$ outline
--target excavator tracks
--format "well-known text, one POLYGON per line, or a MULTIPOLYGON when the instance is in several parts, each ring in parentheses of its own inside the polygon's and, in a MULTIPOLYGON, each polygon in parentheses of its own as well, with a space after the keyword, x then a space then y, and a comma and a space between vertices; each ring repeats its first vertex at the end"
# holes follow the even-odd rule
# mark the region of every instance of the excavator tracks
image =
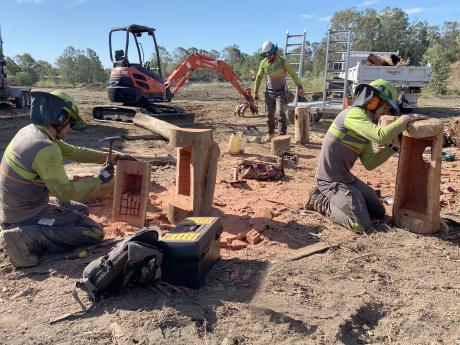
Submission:
POLYGON ((93 107, 92 114, 93 118, 97 120, 101 120, 123 122, 132 123, 134 116, 138 113, 146 114, 177 126, 182 127, 194 127, 194 113, 187 112, 182 108, 170 105, 149 104, 142 107, 110 105, 98 105, 93 107))

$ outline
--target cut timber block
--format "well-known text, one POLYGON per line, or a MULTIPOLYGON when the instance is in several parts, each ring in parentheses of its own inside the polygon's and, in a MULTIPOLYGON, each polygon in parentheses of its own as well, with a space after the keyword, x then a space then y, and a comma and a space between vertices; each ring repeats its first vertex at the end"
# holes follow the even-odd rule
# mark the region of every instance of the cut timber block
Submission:
POLYGON ((175 225, 187 217, 194 216, 207 216, 211 212, 214 194, 217 171, 217 163, 220 153, 219 145, 213 140, 213 131, 209 129, 183 128, 175 126, 160 120, 141 113, 136 113, 133 121, 135 125, 142 127, 160 135, 168 140, 170 146, 177 148, 176 179, 176 188, 174 200, 169 203, 167 207, 168 220, 175 225))
POLYGON ((117 163, 115 179, 115 188, 113 197, 112 218, 113 223, 121 221, 137 227, 143 227, 145 223, 146 212, 150 185, 150 165, 148 162, 120 160, 117 163))
POLYGON ((410 123, 406 131, 404 131, 401 146, 395 192, 395 198, 393 208, 393 221, 396 226, 407 229, 412 232, 419 233, 433 233, 440 230, 440 207, 439 203, 440 193, 441 159, 444 123, 436 119, 429 119, 410 123), (430 148, 430 153, 424 154, 426 148, 430 148))
POLYGON ((308 144, 310 140, 309 138, 310 130, 310 117, 311 119, 310 107, 295 107, 295 119, 294 123, 295 127, 295 131, 294 142, 297 144, 308 144))
POLYGON ((282 136, 277 136, 272 139, 271 142, 271 153, 274 155, 280 156, 281 157, 284 152, 289 152, 290 150, 290 143, 291 137, 288 135, 280 135, 282 136))
POLYGON ((175 199, 169 203, 167 211, 168 219, 171 223, 176 224, 185 218, 191 216, 205 216, 209 215, 212 209, 217 171, 217 162, 220 154, 220 150, 218 144, 212 140, 212 130, 210 137, 194 131, 189 131, 190 135, 205 138, 204 141, 186 138, 184 134, 189 129, 182 129, 176 141, 171 141, 180 145, 190 142, 191 146, 177 147, 176 189, 175 199))

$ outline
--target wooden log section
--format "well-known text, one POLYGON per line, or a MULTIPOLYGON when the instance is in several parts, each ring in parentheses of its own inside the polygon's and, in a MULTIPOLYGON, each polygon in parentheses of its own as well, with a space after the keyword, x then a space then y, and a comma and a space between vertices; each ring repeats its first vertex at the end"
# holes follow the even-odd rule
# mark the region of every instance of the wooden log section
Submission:
POLYGON ((283 136, 278 136, 274 137, 271 141, 271 153, 274 155, 280 156, 281 157, 284 152, 289 152, 290 150, 290 143, 291 137, 288 135, 281 135, 283 136))
POLYGON ((395 191, 395 199, 393 207, 393 221, 397 226, 416 233, 432 233, 440 230, 440 207, 439 202, 440 192, 441 158, 443 138, 443 122, 434 118, 411 123, 403 133, 395 191))
POLYGON ((309 135, 310 133, 310 118, 311 116, 310 111, 310 107, 295 107, 295 119, 294 123, 295 127, 295 131, 294 142, 297 144, 308 144, 310 141, 309 135))

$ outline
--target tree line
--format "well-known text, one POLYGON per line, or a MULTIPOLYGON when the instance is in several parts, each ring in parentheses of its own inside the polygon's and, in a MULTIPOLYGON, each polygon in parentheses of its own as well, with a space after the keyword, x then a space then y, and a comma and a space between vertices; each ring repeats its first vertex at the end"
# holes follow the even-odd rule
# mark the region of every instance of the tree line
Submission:
MULTIPOLYGON (((446 22, 442 25, 431 25, 425 21, 417 21, 410 22, 407 13, 398 8, 386 8, 379 12, 370 8, 360 10, 349 8, 335 13, 330 22, 331 28, 337 30, 350 28, 352 33, 352 50, 365 51, 399 51, 400 56, 409 60, 414 65, 431 63, 433 71, 432 90, 436 93, 447 93, 446 82, 449 71, 449 64, 460 59, 460 22, 454 21, 446 22)), ((80 50, 69 46, 53 65, 43 60, 34 60, 30 54, 17 55, 13 58, 7 58, 7 72, 16 79, 17 83, 31 85, 38 82, 49 83, 106 83, 110 72, 104 69, 97 55, 93 49, 80 50)), ((160 59, 164 79, 188 56, 193 53, 205 54, 228 62, 242 78, 249 81, 253 79, 261 59, 256 46, 252 54, 242 52, 238 45, 234 43, 220 51, 214 50, 205 50, 194 47, 187 48, 179 47, 170 52, 165 47, 159 46, 160 59)), ((320 42, 306 42, 303 80, 320 79, 324 70, 327 32, 320 42)), ((209 71, 198 71, 191 77, 191 81, 219 81, 222 77, 209 71)), ((151 57, 151 66, 156 66, 156 54, 151 57)), ((282 53, 282 42, 278 42, 282 53)))

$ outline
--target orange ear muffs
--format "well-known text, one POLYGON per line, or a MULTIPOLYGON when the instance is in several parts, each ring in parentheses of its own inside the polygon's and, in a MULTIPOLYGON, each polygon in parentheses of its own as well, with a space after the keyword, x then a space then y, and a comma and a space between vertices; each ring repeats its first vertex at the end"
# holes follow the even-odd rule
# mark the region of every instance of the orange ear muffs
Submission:
POLYGON ((366 106, 368 110, 373 111, 377 109, 379 107, 380 103, 380 98, 377 96, 373 95, 371 100, 370 101, 366 106))

